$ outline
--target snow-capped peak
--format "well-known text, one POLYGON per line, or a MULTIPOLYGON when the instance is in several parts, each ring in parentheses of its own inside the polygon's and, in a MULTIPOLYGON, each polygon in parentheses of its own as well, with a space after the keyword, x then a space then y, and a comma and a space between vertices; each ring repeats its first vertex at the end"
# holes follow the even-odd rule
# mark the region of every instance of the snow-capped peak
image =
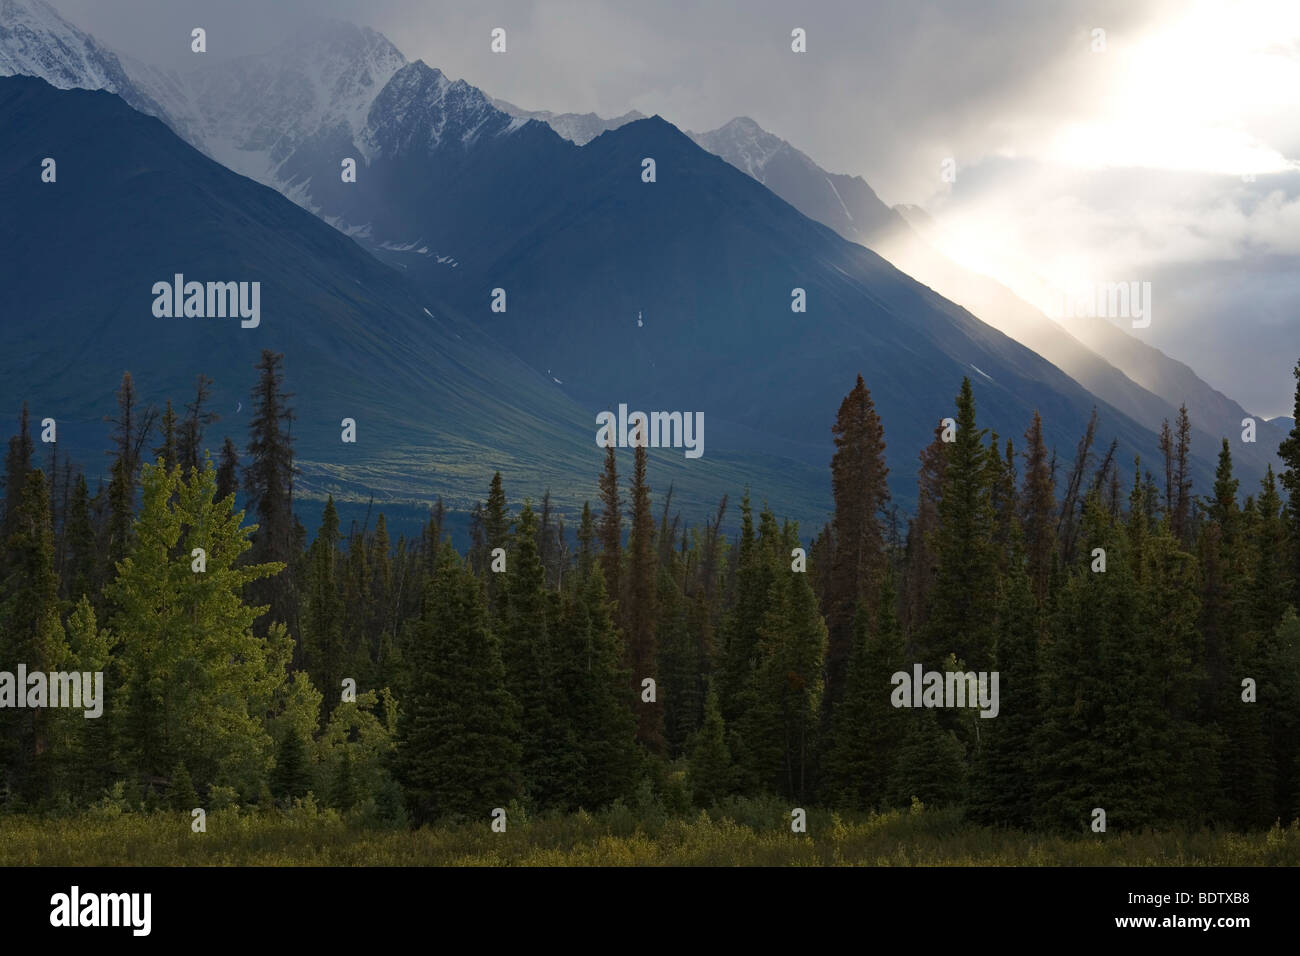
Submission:
POLYGON ((119 95, 132 107, 170 122, 162 106, 133 83, 117 55, 97 42, 94 38, 63 19, 55 9, 43 0, 0 0, 0 76, 25 75, 40 77, 59 89, 77 88, 108 91, 119 95))
POLYGON ((451 141, 467 146, 481 135, 494 135, 512 131, 520 125, 495 106, 484 93, 461 78, 452 82, 438 69, 418 60, 398 70, 371 105, 362 139, 366 148, 387 156, 396 156, 423 149, 431 150, 451 141))
POLYGON ((765 130, 751 118, 743 116, 733 119, 720 128, 703 134, 689 133, 690 137, 703 148, 726 159, 758 181, 765 182, 764 170, 773 157, 787 150, 792 150, 788 143, 777 136, 765 130))
POLYGON ((310 21, 306 28, 270 51, 215 64, 195 73, 189 80, 205 139, 214 157, 231 168, 265 182, 277 183, 288 178, 280 174, 280 167, 306 139, 324 134, 351 141, 361 132, 371 103, 390 78, 407 64, 403 55, 381 34, 367 28, 324 18, 310 21))

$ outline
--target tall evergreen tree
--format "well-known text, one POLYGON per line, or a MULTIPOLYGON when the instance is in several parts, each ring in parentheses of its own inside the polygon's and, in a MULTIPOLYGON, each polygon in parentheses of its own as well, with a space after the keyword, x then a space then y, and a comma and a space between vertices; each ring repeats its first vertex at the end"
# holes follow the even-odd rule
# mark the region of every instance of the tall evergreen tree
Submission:
POLYGON ((1288 435, 1279 445, 1278 454, 1284 466, 1278 478, 1287 495, 1288 502, 1284 514, 1290 544, 1286 577, 1291 583, 1291 594, 1290 603, 1295 607, 1300 607, 1300 360, 1292 370, 1296 381, 1293 414, 1295 423, 1288 435))
POLYGON ((296 631, 295 609, 296 597, 291 568, 297 557, 295 518, 292 511, 293 479, 296 471, 291 426, 295 416, 287 401, 293 396, 283 389, 283 355, 264 349, 257 364, 258 381, 252 392, 253 408, 247 452, 248 461, 244 468, 244 484, 248 505, 258 517, 258 528, 253 540, 252 558, 260 563, 283 563, 285 570, 275 577, 259 584, 254 590, 255 599, 268 605, 270 622, 281 621, 296 631))
POLYGON ((612 617, 601 571, 597 567, 578 589, 566 596, 562 625, 555 634, 555 705, 570 728, 564 737, 577 752, 570 759, 571 773, 577 774, 570 804, 591 809, 601 808, 616 799, 630 797, 641 771, 641 753, 636 743, 636 721, 629 698, 628 675, 622 660, 622 649, 612 617))
POLYGON ((156 410, 151 407, 142 410, 131 374, 125 372, 117 393, 118 417, 106 419, 114 425, 111 478, 108 489, 107 561, 110 567, 125 556, 130 547, 131 525, 134 512, 142 450, 147 441, 156 417, 156 410))
POLYGON ((735 775, 727 743, 727 736, 716 693, 711 688, 706 697, 702 724, 689 743, 689 767, 688 776, 696 804, 702 807, 711 807, 733 792, 735 775))
POLYGON ((317 688, 322 691, 325 718, 341 698, 342 678, 355 675, 349 673, 343 629, 344 625, 343 602, 339 589, 337 564, 339 556, 339 518, 331 495, 323 512, 321 526, 308 552, 303 594, 301 648, 302 663, 317 688))
POLYGON ((911 800, 918 800, 927 806, 945 806, 960 803, 965 791, 966 770, 965 749, 954 732, 943 727, 933 709, 905 711, 906 731, 900 742, 889 784, 893 803, 905 807, 911 800))
POLYGON ((178 419, 173 407, 172 401, 168 398, 159 425, 160 437, 160 444, 153 449, 153 453, 156 459, 161 459, 165 467, 170 469, 178 465, 178 419))
POLYGON ((753 748, 760 742, 747 739, 744 730, 744 718, 755 705, 756 685, 755 679, 760 653, 761 631, 770 593, 775 584, 781 565, 770 537, 775 531, 775 521, 764 524, 769 536, 763 541, 755 533, 748 493, 741 504, 742 524, 733 583, 734 593, 730 609, 722 625, 723 639, 717 677, 717 689, 722 716, 731 738, 728 743, 738 776, 737 786, 754 787, 759 782, 752 777, 754 765, 753 748))
POLYGON ((984 431, 977 428, 974 399, 969 378, 965 378, 957 402, 956 433, 954 441, 948 444, 934 545, 938 570, 923 649, 926 663, 935 664, 950 652, 976 670, 988 670, 993 651, 997 566, 992 546, 993 518, 987 454, 983 444, 984 431))
POLYGON ((1256 522, 1254 533, 1245 538, 1251 545, 1251 565, 1252 599, 1249 604, 1254 630, 1262 635, 1272 630, 1281 620, 1292 593, 1291 567, 1289 562, 1286 514, 1277 491, 1275 478, 1270 464, 1261 483, 1262 493, 1254 503, 1256 522))
POLYGON ((986 824, 1027 829, 1031 827, 1035 784, 1033 757, 1027 745, 1039 723, 1038 690, 1038 651, 1042 629, 1019 529, 1013 532, 1012 558, 1005 584, 999 599, 995 662, 999 683, 997 716, 981 720, 978 751, 973 762, 970 805, 971 817, 986 824))
POLYGON ((599 485, 602 509, 598 529, 601 553, 600 560, 608 591, 612 600, 618 600, 622 592, 621 564, 622 560, 622 506, 618 482, 617 463, 614 447, 610 445, 606 449, 605 462, 599 485))
POLYGON ((885 562, 881 516, 889 500, 883 428, 868 389, 860 374, 854 387, 842 402, 832 430, 836 449, 831 464, 834 503, 832 564, 826 610, 829 635, 826 687, 828 705, 833 706, 842 691, 851 649, 854 611, 860 603, 870 610, 875 606, 885 562))
POLYGON ((755 676, 755 704, 745 718, 754 770, 765 787, 798 801, 810 796, 817 753, 817 733, 821 715, 827 634, 812 588, 804 574, 792 572, 777 578, 770 595, 760 632, 759 661, 755 676))
MULTIPOLYGON (((4 601, 0 608, 0 660, 10 666, 24 664, 28 673, 60 671, 71 658, 58 610, 58 581, 53 567, 54 549, 47 484, 41 469, 26 473, 23 492, 12 514, 13 530, 5 544, 9 559, 4 601)), ((0 763, 9 791, 30 803, 53 799, 58 766, 58 753, 50 751, 51 708, 41 706, 14 708, 12 702, 0 711, 0 763)))
POLYGON ((526 500, 519 516, 503 592, 504 600, 499 622, 506 688, 521 707, 522 773, 527 794, 536 806, 568 808, 576 804, 581 767, 581 756, 570 715, 556 685, 558 628, 552 605, 544 586, 544 574, 537 544, 538 518, 526 500))
POLYGON ((890 576, 882 578, 881 593, 873 618, 862 605, 855 617, 855 634, 844 697, 837 703, 828 750, 822 765, 821 793, 836 805, 858 809, 880 809, 889 802, 888 785, 897 755, 898 746, 907 728, 904 712, 893 707, 889 698, 892 675, 904 669, 904 644, 898 620, 897 601, 890 576))
POLYGON ((203 439, 207 427, 219 420, 220 415, 205 409, 211 395, 212 379, 204 374, 196 377, 195 396, 194 400, 186 405, 186 413, 179 426, 177 433, 177 457, 181 467, 187 471, 202 471, 204 458, 203 439))
POLYGON ((1180 405, 1177 423, 1177 440, 1175 452, 1174 497, 1171 527, 1174 538, 1185 548, 1189 546, 1191 531, 1191 496, 1192 482, 1190 470, 1190 421, 1185 403, 1180 405))
MULTIPOLYGON (((509 544, 510 521, 501 473, 496 471, 491 481, 487 500, 483 513, 484 542, 488 560, 495 549, 507 549, 509 544)), ((499 575, 488 573, 486 577, 489 608, 490 612, 496 613, 499 609, 498 586, 499 575)))
POLYGON ((1258 701, 1269 758, 1273 768, 1274 794, 1273 820, 1294 820, 1300 817, 1300 620, 1289 606, 1280 624, 1263 638, 1257 657, 1260 674, 1258 682, 1258 701))
POLYGON ((946 465, 946 444, 942 441, 943 423, 935 428, 935 438, 920 454, 921 467, 918 473, 918 500, 916 516, 909 522, 904 561, 903 587, 900 615, 909 646, 916 647, 922 643, 932 604, 931 598, 937 574, 935 547, 935 538, 939 524, 938 506, 942 496, 943 477, 946 465))
POLYGON ((15 531, 28 474, 31 470, 34 451, 34 443, 30 432, 28 407, 24 401, 20 417, 18 434, 10 439, 6 456, 4 485, 5 491, 3 524, 0 524, 0 540, 8 541, 15 531))
POLYGON ((579 547, 577 563, 577 568, 579 580, 585 582, 591 575, 596 557, 595 543, 596 539, 595 521, 591 510, 589 501, 584 501, 583 510, 577 536, 579 547))
POLYGON ((291 727, 284 732, 276 751, 275 765, 270 776, 269 785, 272 794, 286 804, 306 796, 311 788, 312 777, 307 746, 299 732, 291 727))
POLYGON ((64 598, 75 601, 84 595, 94 600, 98 598, 100 583, 100 560, 96 543, 95 531, 91 518, 89 496, 84 474, 78 473, 74 485, 64 530, 65 548, 64 572, 62 579, 64 598))
MULTIPOLYGON (((657 679, 656 590, 657 575, 653 517, 651 513, 650 492, 646 474, 647 456, 645 446, 638 444, 635 453, 631 498, 628 575, 625 585, 626 600, 621 604, 622 620, 628 644, 628 657, 634 689, 639 693, 645 678, 657 679)), ((643 745, 656 752, 663 748, 662 728, 663 714, 659 704, 640 701, 638 705, 638 738, 643 745)))
POLYGON ((220 461, 217 472, 217 484, 216 493, 219 500, 236 493, 239 488, 239 471, 240 467, 237 448, 230 438, 226 436, 220 454, 220 461))
POLYGON ((499 643, 490 630, 482 590, 448 542, 441 549, 438 566, 426 589, 421 614, 409 647, 411 683, 398 720, 397 767, 415 823, 422 823, 453 815, 484 819, 494 807, 503 806, 520 793, 519 707, 506 689, 499 643))
POLYGON ((1041 417, 1036 409, 1032 423, 1026 433, 1024 489, 1021 498, 1023 505, 1022 516, 1027 562, 1027 571, 1034 596, 1041 606, 1046 601, 1053 562, 1056 553, 1055 520, 1056 499, 1053 476, 1049 466, 1049 458, 1043 437, 1041 417))

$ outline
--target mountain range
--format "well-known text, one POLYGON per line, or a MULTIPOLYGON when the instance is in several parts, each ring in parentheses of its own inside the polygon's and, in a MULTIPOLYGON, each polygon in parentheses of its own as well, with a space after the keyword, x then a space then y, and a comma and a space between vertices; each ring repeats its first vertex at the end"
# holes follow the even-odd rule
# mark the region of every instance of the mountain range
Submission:
MULTIPOLYGON (((945 261, 913 226, 918 213, 885 205, 861 178, 828 174, 806 156, 745 118, 707 134, 685 134, 661 118, 525 113, 402 53, 374 30, 321 20, 269 54, 214 64, 183 78, 114 56, 38 0, 0 0, 0 73, 38 74, 57 86, 103 88, 122 98, 59 93, 15 79, 4 81, 0 128, 24 135, 0 181, 11 217, 0 251, 23 265, 16 303, 24 323, 4 323, 5 351, 41 373, 6 368, 6 406, 38 393, 87 419, 103 414, 123 367, 160 393, 183 397, 199 370, 243 393, 259 348, 281 348, 298 392, 306 489, 414 500, 440 491, 462 507, 479 494, 496 466, 538 493, 549 484, 569 509, 590 495, 599 466, 592 413, 617 407, 705 413, 707 453, 696 462, 667 449, 654 452, 655 484, 696 515, 748 484, 779 511, 819 524, 829 504, 830 425, 842 396, 863 373, 884 419, 895 495, 905 507, 911 498, 916 459, 966 374, 975 385, 981 423, 1017 440, 1038 408, 1051 440, 1068 460, 1094 406, 1099 409, 1101 445, 1116 437, 1122 462, 1157 457, 1155 431, 1179 395, 1193 415, 1197 488, 1207 488, 1222 425, 1240 410, 1185 368, 1120 331, 1072 335, 1014 297, 996 316, 1017 315, 1020 342, 955 304, 997 285, 945 261), (156 320, 139 291, 175 272, 213 279, 262 278, 266 318, 257 331, 210 320, 156 320), (78 124, 121 133, 96 179, 80 168, 78 124), (338 419, 355 405, 377 441, 361 454, 338 444, 338 419), (32 173, 52 143, 73 162, 61 163, 57 196, 32 173), (49 109, 41 141, 21 124, 49 109), (68 376, 96 362, 105 369, 73 387, 68 376), (344 158, 358 162, 355 184, 339 177, 344 158), (85 264, 74 283, 58 279, 71 261, 85 264), (655 160, 655 182, 641 179, 646 158, 655 160), (282 193, 312 216, 230 170, 282 193), (791 311, 797 288, 808 307, 791 311)), ((1262 471, 1263 454, 1237 443, 1245 472, 1262 471)))

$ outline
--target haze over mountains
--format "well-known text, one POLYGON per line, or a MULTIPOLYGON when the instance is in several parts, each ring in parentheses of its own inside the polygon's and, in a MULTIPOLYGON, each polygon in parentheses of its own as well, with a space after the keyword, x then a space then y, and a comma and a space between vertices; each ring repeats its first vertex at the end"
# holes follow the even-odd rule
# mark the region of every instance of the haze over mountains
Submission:
MULTIPOLYGON (((1171 374, 1171 359, 1110 341, 1102 329, 1087 345, 1013 297, 994 325, 1015 313, 1025 347, 869 252, 892 238, 923 280, 949 296, 992 283, 948 264, 859 177, 834 176, 748 119, 690 137, 663 120, 525 113, 402 53, 375 31, 324 20, 266 55, 216 63, 184 78, 113 57, 38 0, 21 0, 23 29, 0 33, 0 72, 54 75, 59 86, 103 86, 232 170, 272 187, 359 242, 392 269, 274 195, 156 139, 167 131, 133 124, 116 175, 133 202, 162 207, 144 220, 81 194, 87 209, 122 225, 98 236, 104 261, 68 290, 61 314, 98 317, 98 337, 58 366, 64 376, 99 355, 131 368, 147 388, 155 369, 179 401, 202 370, 242 395, 261 346, 284 349, 305 412, 321 411, 320 436, 303 434, 308 487, 413 498, 446 479, 467 502, 498 466, 516 483, 553 484, 569 507, 593 493, 599 458, 591 413, 623 403, 645 410, 703 411, 707 452, 701 461, 684 462, 677 450, 655 453, 653 484, 702 513, 717 496, 750 484, 778 510, 818 524, 829 503, 830 422, 859 371, 871 387, 884 421, 896 497, 909 504, 918 453, 946 414, 963 375, 972 377, 983 425, 1017 441, 1037 408, 1065 464, 1096 405, 1101 450, 1116 436, 1126 469, 1136 454, 1154 464, 1158 423, 1174 413, 1169 395, 1184 393, 1195 422, 1196 490, 1207 489, 1220 433, 1237 408, 1224 397, 1216 409, 1196 376, 1171 374), (160 324, 134 298, 176 270, 211 279, 263 277, 266 336, 223 328, 230 340, 214 347, 189 324, 173 324, 158 352, 137 347, 160 324), (381 442, 365 450, 365 462, 345 463, 338 442, 338 406, 355 393, 381 442), (156 149, 170 160, 152 178, 131 178, 132 150, 156 149), (166 209, 175 202, 201 224, 188 231, 166 209), (340 182, 342 158, 357 159, 357 183, 340 182), (790 311, 794 288, 805 291, 807 313, 790 311), (195 265, 171 266, 176 249, 190 249, 195 265), (656 160, 656 182, 640 179, 645 157, 656 160), (496 288, 506 291, 506 313, 489 309, 496 288), (193 175, 205 188, 185 193, 176 183, 193 175), (1102 349, 1126 356, 1127 367, 1100 358, 1102 349), (190 369, 174 354, 203 349, 190 369)), ((58 394, 98 420, 122 369, 115 367, 102 384, 58 394)), ((26 217, 39 215, 27 166, 14 165, 3 178, 5 194, 26 217)), ((19 302, 35 318, 53 315, 40 292, 58 280, 35 265, 19 302)), ((1260 445, 1233 445, 1249 481, 1277 445, 1261 426, 1260 445)), ((69 122, 105 123, 102 98, 55 110, 69 122)), ((36 339, 27 324, 12 347, 49 362, 56 339, 36 339)), ((3 235, 5 249, 48 242, 72 255, 56 234, 26 235, 3 235)), ((71 205, 61 211, 85 239, 101 226, 71 205)))
POLYGON ((708 134, 691 134, 695 141, 761 182, 806 215, 875 250, 899 268, 1042 355, 1087 388, 1137 420, 1157 428, 1165 418, 1173 422, 1180 404, 1187 403, 1195 445, 1216 447, 1223 436, 1233 440, 1235 460, 1250 473, 1262 474, 1266 464, 1277 464, 1276 448, 1286 433, 1257 415, 1258 442, 1253 445, 1239 442, 1243 419, 1251 413, 1201 380, 1188 366, 1171 358, 1102 317, 1073 317, 1057 323, 995 280, 963 268, 942 255, 926 238, 933 225, 922 209, 886 206, 861 178, 830 174, 801 152, 747 118, 739 118, 708 134))
MULTIPOLYGON (((1164 419, 1174 420, 1179 406, 1186 402, 1193 425, 1195 445, 1215 447, 1224 435, 1233 439, 1238 464, 1249 473, 1262 473, 1267 464, 1277 464, 1276 449, 1286 432, 1248 411, 1198 377, 1193 370, 1101 317, 1072 317, 1064 322, 1054 321, 992 278, 964 269, 942 255, 926 238, 932 224, 922 209, 887 206, 861 177, 830 173, 805 154, 746 117, 740 117, 711 132, 689 134, 696 143, 756 179, 807 216, 826 225, 848 239, 870 247, 904 271, 1048 359, 1096 395, 1101 396, 1137 420, 1158 427, 1164 419), (1253 445, 1235 442, 1248 415, 1257 419, 1258 441, 1253 445)), ((623 117, 603 121, 612 129, 628 120, 623 117)))

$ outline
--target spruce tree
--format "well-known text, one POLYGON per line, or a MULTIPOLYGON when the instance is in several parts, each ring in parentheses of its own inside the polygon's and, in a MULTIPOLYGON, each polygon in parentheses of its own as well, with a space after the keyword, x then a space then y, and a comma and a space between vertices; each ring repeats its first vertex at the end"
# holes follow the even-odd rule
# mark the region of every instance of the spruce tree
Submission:
POLYGON ((928 708, 906 712, 906 731, 900 742, 889 785, 893 802, 896 806, 906 806, 913 800, 918 800, 927 806, 946 806, 960 803, 964 794, 966 772, 964 747, 951 730, 944 729, 934 710, 928 708))
POLYGON ((525 501, 518 522, 503 589, 503 605, 499 621, 506 687, 521 707, 521 765, 526 791, 536 806, 571 807, 577 798, 578 780, 581 775, 581 756, 567 706, 556 686, 558 627, 551 601, 544 587, 544 574, 537 544, 538 521, 529 501, 525 501))
POLYGON ((942 496, 942 485, 946 462, 946 446, 941 437, 944 429, 942 423, 935 429, 935 438, 920 454, 921 467, 918 473, 918 501, 916 516, 909 521, 904 558, 903 586, 900 615, 909 647, 921 645, 932 606, 931 598, 936 578, 935 538, 939 524, 938 506, 942 496))
POLYGON ((1269 633, 1280 622, 1291 595, 1291 585, 1286 514, 1277 491, 1275 478, 1270 464, 1261 483, 1262 492, 1254 504, 1256 523, 1254 533, 1244 539, 1250 543, 1251 553, 1249 557, 1251 570, 1252 598, 1249 604, 1254 630, 1261 635, 1269 633))
POLYGON ((135 505, 141 454, 156 416, 153 408, 141 409, 132 377, 128 371, 123 376, 117 395, 118 410, 117 419, 106 419, 114 425, 111 477, 107 494, 108 513, 106 557, 110 568, 130 550, 131 526, 135 505))
POLYGON ((188 814, 191 810, 199 805, 199 799, 194 787, 191 777, 182 760, 172 772, 167 794, 167 801, 172 810, 183 811, 188 814))
POLYGON ((843 399, 832 431, 836 450, 831 463, 832 485, 835 507, 832 529, 834 546, 826 606, 829 637, 826 685, 828 706, 833 706, 842 691, 849 659, 855 608, 864 603, 870 611, 875 605, 885 561, 881 516, 889 500, 883 428, 868 389, 859 374, 854 389, 843 399))
POLYGON ((584 583, 590 576, 596 559, 596 551, 595 547, 596 537, 595 523, 589 501, 584 501, 583 510, 577 536, 579 547, 577 562, 578 579, 584 583))
POLYGON ((291 804, 293 800, 304 798, 311 789, 312 778, 306 745, 301 736, 294 728, 289 728, 280 740, 276 755, 275 765, 269 781, 271 793, 286 804, 291 804))
POLYGON ((612 600, 618 601, 621 594, 622 533, 621 526, 622 507, 618 481, 617 462, 614 448, 611 444, 606 449, 604 468, 599 482, 602 510, 598 526, 598 534, 601 552, 600 560, 607 588, 612 600))
POLYGON ((301 646, 303 663, 314 684, 322 691, 325 718, 341 698, 340 690, 344 676, 356 676, 349 673, 343 629, 343 601, 338 590, 337 569, 339 533, 339 521, 332 495, 323 510, 321 527, 308 552, 303 594, 301 646))
MULTIPOLYGON (((8 562, 5 599, 0 608, 0 658, 10 670, 24 663, 28 673, 60 671, 71 660, 64 630, 59 618, 57 578, 53 567, 54 549, 47 484, 41 469, 26 473, 23 491, 12 513, 13 530, 6 543, 8 562)), ((53 710, 47 707, 0 708, 0 763, 9 791, 31 804, 53 798, 61 755, 50 748, 53 710)))
MULTIPOLYGON (((827 641, 826 626, 806 574, 788 571, 775 577, 764 606, 765 611, 760 629, 751 706, 739 723, 747 741, 749 770, 763 788, 799 801, 810 795, 815 767, 822 702, 827 641)), ((774 518, 766 508, 762 516, 763 524, 775 525, 774 518)))
POLYGON ((1056 499, 1053 476, 1049 464, 1049 456, 1043 438, 1041 417, 1036 409, 1032 423, 1026 433, 1024 489, 1021 496, 1023 533, 1028 564, 1027 571, 1033 593, 1040 606, 1045 603, 1056 549, 1056 499))
POLYGON ((677 756, 682 753, 688 739, 698 726, 702 713, 704 688, 699 679, 704 672, 704 663, 689 615, 690 605, 678 586, 671 568, 681 563, 675 555, 670 555, 668 566, 660 566, 658 573, 658 618, 656 629, 659 646, 658 664, 656 670, 663 699, 664 738, 668 756, 677 756))
POLYGON ((992 543, 993 515, 987 453, 983 445, 984 431, 977 428, 974 399, 969 379, 965 377, 957 400, 956 433, 954 441, 948 444, 934 546, 938 569, 923 647, 924 662, 933 665, 951 652, 974 670, 987 670, 992 658, 997 580, 997 565, 992 543))
MULTIPOLYGON (((747 788, 757 786, 753 756, 760 742, 747 739, 742 729, 747 715, 756 704, 755 676, 759 658, 759 648, 766 607, 781 566, 771 540, 761 540, 755 535, 749 498, 747 493, 742 500, 742 529, 736 560, 731 607, 722 625, 723 639, 717 677, 717 689, 722 715, 731 737, 728 742, 738 775, 737 785, 747 788)), ((776 529, 773 521, 768 529, 769 537, 776 529)))
POLYGON ((1278 626, 1265 636, 1258 653, 1260 676, 1258 680, 1258 703, 1254 705, 1260 709, 1264 732, 1274 773, 1274 794, 1273 819, 1285 821, 1300 818, 1300 620, 1293 609, 1288 608, 1278 626))
POLYGON ((1013 526, 1017 524, 1018 498, 1016 487, 1015 456, 1013 445, 1009 438, 1001 449, 996 431, 991 437, 988 453, 990 500, 993 516, 992 542, 999 575, 1006 574, 1011 559, 1013 526))
POLYGON ((636 743, 636 722, 630 699, 629 680, 622 659, 622 648, 612 618, 601 571, 596 567, 579 590, 566 595, 563 622, 555 635, 555 705, 569 725, 565 737, 576 752, 576 759, 571 756, 568 773, 576 775, 570 805, 594 810, 633 793, 641 768, 641 752, 636 743))
POLYGON ((1039 723, 1038 688, 1038 652, 1041 630, 1038 609, 1018 528, 1013 533, 1012 555, 1005 585, 999 600, 995 667, 998 674, 998 714, 992 718, 980 718, 979 749, 973 762, 969 811, 974 820, 990 825, 1030 829, 1036 780, 1032 755, 1027 745, 1039 723))
POLYGON ((1172 517, 1172 535, 1185 549, 1190 545, 1191 535, 1191 491, 1193 483, 1190 472, 1190 433, 1191 427, 1185 403, 1180 405, 1177 423, 1177 442, 1175 451, 1174 506, 1172 517))
POLYGON ((84 474, 78 473, 74 485, 64 530, 65 546, 65 561, 62 581, 64 597, 74 602, 84 596, 98 601, 100 582, 100 558, 97 548, 95 531, 91 518, 89 496, 84 474))
POLYGON ((905 712, 892 706, 889 695, 892 675, 905 668, 903 640, 898 620, 897 600, 891 577, 883 578, 874 618, 863 605, 855 616, 855 635, 850 657, 845 694, 836 706, 828 750, 822 764, 821 793, 837 806, 864 809, 880 809, 889 802, 888 786, 901 740, 907 728, 905 712))
POLYGON ((353 766, 350 748, 344 744, 337 766, 331 787, 330 798, 330 803, 335 807, 346 812, 352 809, 358 803, 358 784, 353 766))
POLYGON ((378 514, 375 531, 369 543, 366 563, 371 574, 370 585, 371 605, 367 626, 370 638, 368 645, 364 649, 373 659, 377 660, 379 646, 385 635, 391 634, 395 627, 395 583, 392 550, 385 513, 378 514))
POLYGON ((161 460, 166 468, 171 469, 177 466, 178 460, 178 419, 170 399, 167 399, 159 425, 160 437, 160 444, 153 449, 154 457, 161 460))
MULTIPOLYGON (((491 553, 497 548, 508 549, 510 522, 501 474, 497 470, 492 478, 482 520, 484 533, 484 543, 487 555, 486 561, 490 563, 491 553)), ((489 572, 486 576, 489 610, 493 613, 499 612, 499 599, 498 594, 500 575, 489 572)))
POLYGON ((6 456, 4 486, 5 493, 3 522, 0 526, 0 540, 7 542, 15 531, 28 474, 31 470, 34 445, 30 432, 28 407, 24 401, 20 417, 18 434, 10 439, 6 456))
POLYGON ((219 501, 228 496, 237 493, 239 486, 239 472, 240 468, 237 448, 230 438, 226 436, 220 454, 220 461, 217 472, 217 481, 216 494, 219 501))
POLYGON ((453 815, 484 820, 493 807, 503 806, 520 793, 519 707, 505 687, 505 675, 498 643, 490 630, 482 589, 448 542, 442 547, 436 571, 426 587, 421 612, 408 648, 411 681, 398 719, 397 770, 415 823, 423 823, 453 815))
POLYGON ((688 743, 689 761, 688 778, 695 802, 698 806, 707 808, 715 805, 733 792, 735 775, 727 743, 727 736, 716 693, 711 688, 706 697, 702 724, 688 743))
POLYGON ((1293 414, 1295 423, 1288 435, 1279 445, 1278 454, 1284 467, 1277 477, 1287 494, 1288 503, 1284 512, 1290 546, 1285 576, 1291 583, 1290 604, 1295 607, 1300 607, 1300 360, 1292 370, 1296 381, 1293 414))
MULTIPOLYGON (((220 415, 204 409, 211 396, 212 378, 199 374, 196 378, 195 399, 186 405, 186 413, 179 426, 176 441, 178 462, 186 472, 202 470, 204 457, 203 441, 204 433, 208 426, 219 420, 220 415)), ((224 497, 219 487, 219 497, 224 497)))
POLYGON ((296 472, 291 425, 295 417, 288 403, 292 395, 283 389, 283 355, 264 348, 257 364, 258 380, 252 392, 253 409, 243 478, 248 507, 257 515, 258 523, 253 542, 252 558, 256 561, 281 563, 285 569, 282 573, 257 585, 253 591, 255 599, 269 606, 268 622, 283 622, 296 632, 295 607, 296 596, 291 569, 297 557, 295 521, 292 510, 293 479, 296 472))
MULTIPOLYGON (((657 679, 656 590, 657 566, 654 542, 654 528, 646 473, 647 455, 645 446, 638 444, 635 453, 631 500, 628 571, 625 586, 626 600, 620 604, 621 618, 627 641, 628 657, 634 689, 639 692, 645 678, 657 679)), ((662 725, 663 712, 658 703, 638 702, 638 740, 653 752, 661 752, 663 747, 662 725)))

